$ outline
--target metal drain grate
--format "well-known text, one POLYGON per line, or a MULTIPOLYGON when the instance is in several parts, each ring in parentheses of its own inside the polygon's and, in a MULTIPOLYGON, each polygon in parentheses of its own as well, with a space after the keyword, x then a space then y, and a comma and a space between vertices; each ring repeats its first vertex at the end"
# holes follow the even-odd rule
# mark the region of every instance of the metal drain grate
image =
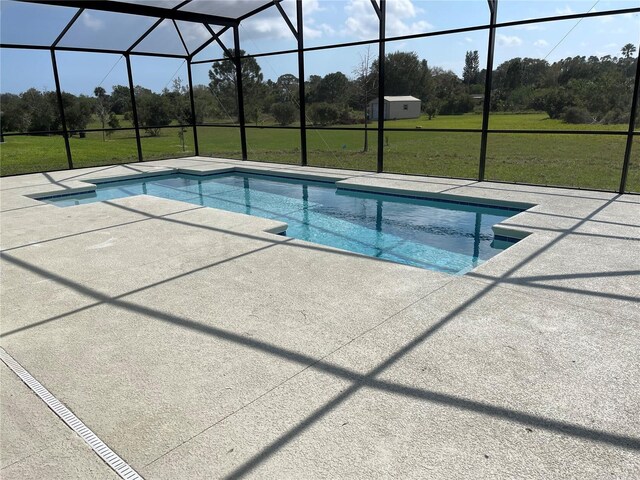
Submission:
POLYGON ((72 429, 99 455, 107 465, 111 468, 122 478, 126 480, 142 480, 142 477, 129 465, 105 444, 81 421, 66 407, 58 400, 0 346, 0 359, 38 396, 72 429))

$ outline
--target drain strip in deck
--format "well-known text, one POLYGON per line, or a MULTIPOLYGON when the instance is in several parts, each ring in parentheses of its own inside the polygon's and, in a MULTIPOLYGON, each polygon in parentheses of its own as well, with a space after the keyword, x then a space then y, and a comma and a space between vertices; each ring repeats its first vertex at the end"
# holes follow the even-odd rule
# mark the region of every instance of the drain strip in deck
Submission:
POLYGON ((122 478, 126 480, 142 480, 141 476, 129 465, 96 436, 90 429, 44 387, 10 355, 0 346, 0 359, 42 400, 46 403, 53 412, 59 417, 87 443, 102 459, 107 465, 111 468, 122 478))

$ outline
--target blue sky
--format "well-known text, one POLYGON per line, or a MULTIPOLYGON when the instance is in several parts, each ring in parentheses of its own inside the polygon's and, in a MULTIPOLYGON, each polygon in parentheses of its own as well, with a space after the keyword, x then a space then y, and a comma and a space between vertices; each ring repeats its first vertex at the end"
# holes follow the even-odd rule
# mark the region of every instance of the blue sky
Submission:
MULTIPOLYGON (((618 55, 623 44, 640 42, 640 14, 587 18, 576 26, 577 20, 570 20, 499 29, 497 33, 495 65, 514 57, 546 58, 550 61, 576 55, 618 55), (573 28, 565 40, 560 40, 573 28)), ((387 0, 387 32, 388 37, 462 27, 488 22, 489 14, 486 0, 387 0)), ((377 38, 377 20, 369 0, 305 0, 305 46, 315 46, 377 38)), ((74 9, 26 4, 2 0, 0 14, 2 42, 50 44, 74 13, 74 9)), ((151 18, 85 11, 60 45, 125 49, 154 22, 151 18)), ((95 86, 101 85, 108 90, 115 84, 127 84, 125 60, 117 55, 58 52, 57 57, 63 90, 91 95, 95 86)), ((392 42, 387 45, 387 51, 414 51, 429 63, 461 74, 465 52, 478 49, 482 66, 486 61, 487 30, 415 40, 392 42)), ((19 92, 31 87, 54 89, 49 52, 3 49, 1 53, 0 88, 3 92, 19 92)), ((640 7, 640 0, 556 0, 500 0, 498 22, 505 22, 536 17, 640 7)), ((294 38, 277 11, 272 8, 240 25, 241 47, 251 54, 295 48, 294 38)), ((182 60, 132 56, 135 83, 159 91, 177 77, 186 80, 186 68, 182 60)), ((350 77, 368 47, 348 47, 339 49, 306 53, 306 76, 341 71, 350 77)), ((183 49, 173 26, 165 21, 138 49, 179 54, 183 49)), ((274 79, 285 73, 297 74, 297 57, 292 54, 258 59, 265 77, 274 79)), ((225 14, 251 9, 264 0, 195 0, 190 8, 203 11, 215 7, 225 14)), ((191 49, 209 37, 203 26, 180 23, 180 27, 187 44, 191 49)), ((222 57, 221 49, 214 45, 197 55, 196 60, 222 57)), ((194 82, 207 83, 208 64, 194 67, 194 82)), ((284 9, 295 19, 293 0, 283 0, 284 9)), ((150 0, 145 3, 173 5, 177 0, 150 0)), ((222 38, 227 45, 232 46, 231 34, 222 38)), ((371 55, 377 55, 377 47, 371 46, 371 55)))

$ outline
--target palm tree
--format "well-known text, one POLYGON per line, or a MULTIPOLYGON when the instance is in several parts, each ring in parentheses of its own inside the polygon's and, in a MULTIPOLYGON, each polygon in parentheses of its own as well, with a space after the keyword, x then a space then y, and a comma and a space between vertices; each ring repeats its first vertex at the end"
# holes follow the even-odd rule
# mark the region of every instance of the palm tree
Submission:
POLYGON ((633 56, 633 55, 636 51, 636 48, 634 44, 628 43, 621 49, 621 53, 624 58, 627 59, 633 56))
POLYGON ((94 89, 94 94, 97 100, 95 104, 95 112, 102 125, 102 129, 103 143, 105 140, 105 124, 109 118, 109 111, 107 103, 108 99, 105 89, 99 86, 94 89))

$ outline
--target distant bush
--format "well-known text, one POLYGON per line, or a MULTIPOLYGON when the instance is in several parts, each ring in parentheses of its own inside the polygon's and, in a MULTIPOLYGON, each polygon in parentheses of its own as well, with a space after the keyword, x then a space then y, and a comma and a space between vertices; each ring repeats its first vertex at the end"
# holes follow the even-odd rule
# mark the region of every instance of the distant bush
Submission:
POLYGON ((311 105, 309 109, 309 116, 314 124, 324 126, 338 123, 341 117, 342 110, 336 105, 324 102, 320 102, 311 105))
POLYGON ((440 103, 435 99, 429 99, 428 101, 424 102, 422 108, 423 112, 427 115, 429 120, 433 120, 439 112, 440 107, 440 103))
POLYGON ((353 124, 364 123, 364 118, 363 114, 359 112, 355 112, 346 105, 340 108, 340 113, 338 121, 341 124, 346 125, 353 124))
POLYGON ((452 95, 443 102, 438 112, 443 115, 462 114, 472 111, 475 105, 471 96, 465 93, 459 93, 461 94, 452 95))
POLYGON ((151 136, 158 136, 160 133, 160 127, 166 126, 170 124, 172 119, 170 105, 165 97, 149 90, 137 87, 138 91, 136 92, 138 109, 138 118, 140 126, 144 128, 147 134, 151 136))
POLYGON ((629 111, 625 112, 619 109, 615 109, 608 112, 602 119, 602 123, 607 124, 627 124, 629 121, 629 111))
POLYGON ((276 121, 283 126, 289 125, 294 122, 296 115, 296 108, 292 104, 288 103, 276 103, 271 106, 271 113, 276 121))
MULTIPOLYGON (((84 95, 75 96, 63 91, 62 96, 67 126, 68 130, 82 130, 86 128, 91 118, 92 113, 95 100, 84 95)), ((85 137, 80 134, 81 139, 85 137)))
POLYGON ((551 119, 559 119, 567 109, 574 106, 575 102, 571 93, 571 92, 563 88, 549 88, 551 89, 542 90, 536 93, 531 103, 531 107, 535 110, 545 111, 551 119))
POLYGON ((61 123, 56 94, 48 91, 40 91, 34 88, 31 88, 19 95, 9 94, 4 94, 0 95, 0 102, 2 113, 0 120, 0 127, 2 131, 38 132, 43 131, 57 130, 61 127, 61 123))
POLYGON ((562 116, 565 122, 571 124, 587 124, 593 122, 593 116, 585 109, 581 107, 574 107, 576 106, 566 108, 562 116))

